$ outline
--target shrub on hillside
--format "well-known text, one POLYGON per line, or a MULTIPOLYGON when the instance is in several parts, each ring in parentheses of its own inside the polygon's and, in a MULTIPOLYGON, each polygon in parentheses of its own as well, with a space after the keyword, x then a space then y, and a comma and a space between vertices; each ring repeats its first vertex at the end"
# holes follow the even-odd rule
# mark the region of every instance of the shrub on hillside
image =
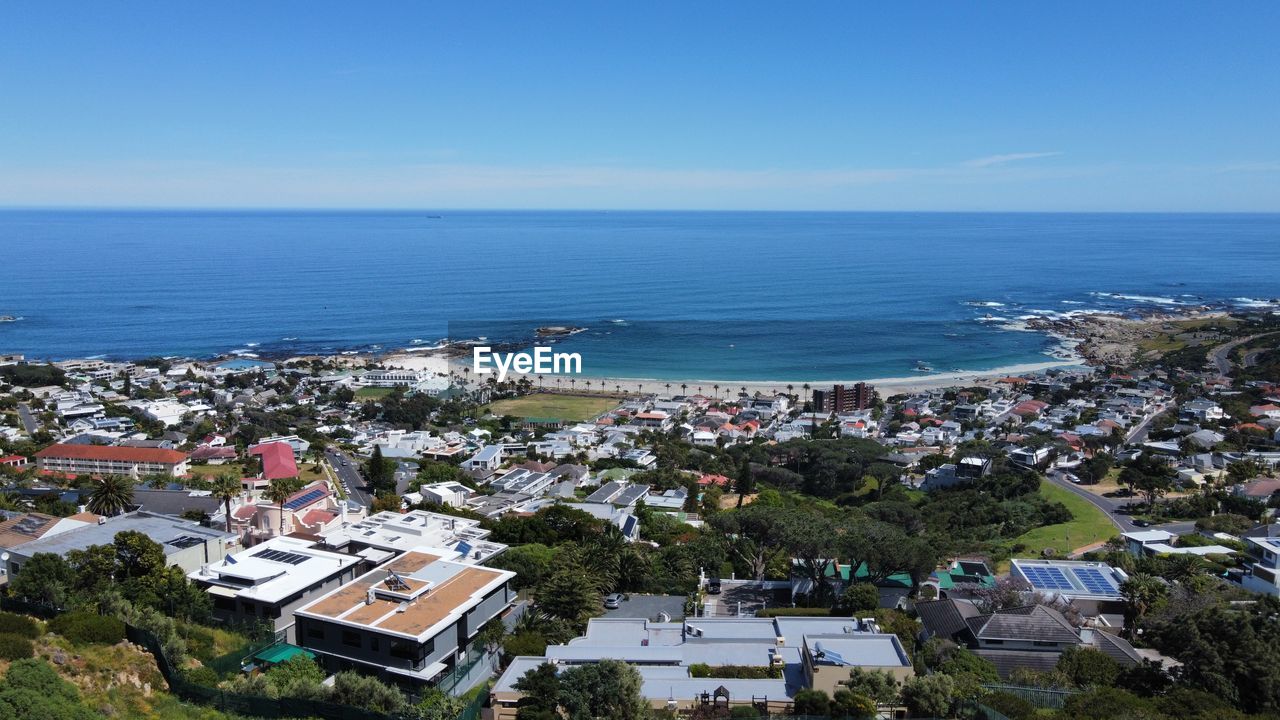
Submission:
POLYGON ((34 657, 34 646, 31 639, 19 635, 3 632, 0 636, 0 659, 14 661, 34 657))
POLYGON ((42 632, 39 621, 29 617, 13 613, 0 611, 0 633, 13 634, 32 639, 38 637, 42 632))
POLYGON ((75 643, 116 644, 125 638, 125 624, 117 618, 83 611, 73 611, 55 617, 49 624, 49 629, 75 643))

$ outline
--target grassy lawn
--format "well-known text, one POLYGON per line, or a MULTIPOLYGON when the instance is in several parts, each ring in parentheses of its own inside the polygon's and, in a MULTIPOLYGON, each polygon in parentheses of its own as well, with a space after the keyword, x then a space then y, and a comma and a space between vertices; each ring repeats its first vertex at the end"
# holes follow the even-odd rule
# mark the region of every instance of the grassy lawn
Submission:
POLYGON ((354 396, 357 399, 380 399, 389 396, 394 392, 395 388, 369 387, 363 387, 356 390, 354 396))
POLYGON ((592 396, 563 395, 546 393, 540 393, 521 397, 501 400, 492 403, 489 407, 489 411, 498 416, 508 415, 521 418, 553 418, 568 422, 585 421, 615 407, 619 404, 616 399, 592 396))
POLYGON ((190 465, 190 472, 193 476, 212 477, 216 477, 225 474, 229 474, 238 478, 242 477, 246 477, 246 469, 243 463, 234 462, 220 465, 190 465))
POLYGON ((1167 324, 1171 327, 1153 337, 1141 339, 1138 344, 1140 351, 1149 352, 1153 351, 1161 353, 1182 349, 1191 345, 1202 345, 1213 344, 1220 341, 1194 337, 1194 333, 1216 327, 1235 327, 1240 322, 1229 318, 1206 318, 1193 320, 1175 321, 1167 324))
POLYGON ((1063 556, 1078 548, 1104 541, 1121 532, 1102 511, 1085 499, 1066 489, 1046 481, 1041 483, 1040 494, 1048 500, 1062 502, 1073 514, 1073 521, 1034 529, 1017 538, 1015 542, 1027 547, 1017 555, 1023 557, 1040 557, 1044 548, 1053 548, 1059 556, 1063 556))
POLYGON ((319 479, 327 479, 326 475, 319 464, 315 463, 299 463, 300 478, 305 482, 312 482, 319 479))

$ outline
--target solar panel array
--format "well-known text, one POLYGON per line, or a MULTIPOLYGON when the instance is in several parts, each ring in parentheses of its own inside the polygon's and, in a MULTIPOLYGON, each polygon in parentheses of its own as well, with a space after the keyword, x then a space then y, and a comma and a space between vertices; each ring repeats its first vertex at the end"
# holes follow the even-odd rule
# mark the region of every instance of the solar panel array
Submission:
POLYGON ((1101 572, 1094 568, 1076 568, 1075 575, 1089 592, 1097 594, 1114 594, 1117 590, 1115 587, 1101 572))
POLYGON ((325 496, 326 492, 322 489, 316 488, 286 502, 284 508, 290 510, 296 510, 309 504, 325 496))
POLYGON ((1060 568, 1049 566, 1026 566, 1020 568, 1034 587, 1039 589, 1072 591, 1074 588, 1060 568))
POLYGON ((171 540, 166 544, 182 549, 188 548, 197 545, 203 544, 204 540, 201 538, 188 535, 182 535, 171 540))
POLYGON ((254 557, 293 565, 297 565, 309 559, 309 556, 301 554, 272 549, 268 549, 255 554, 254 557))
POLYGON ((17 532, 26 535, 34 536, 45 526, 51 522, 51 518, 28 515, 17 522, 13 528, 17 532))
POLYGON ((1021 571, 1036 589, 1056 591, 1083 592, 1098 595, 1114 595, 1119 591, 1111 579, 1098 568, 1090 567, 1067 567, 1028 565, 1019 566, 1021 571))

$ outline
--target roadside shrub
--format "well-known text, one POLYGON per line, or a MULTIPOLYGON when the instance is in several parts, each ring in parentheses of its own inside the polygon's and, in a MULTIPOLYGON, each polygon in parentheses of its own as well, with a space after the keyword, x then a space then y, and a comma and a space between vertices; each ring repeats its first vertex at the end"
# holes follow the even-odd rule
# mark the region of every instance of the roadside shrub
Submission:
POLYGON ((14 661, 34 657, 34 645, 31 639, 11 633, 2 633, 0 637, 0 659, 14 661))
POLYGON ((1004 716, 1010 720, 1033 720, 1037 717, 1038 711, 1035 705, 1015 695, 1005 692, 993 692, 982 698, 981 702, 988 707, 1004 716))
POLYGON ((75 643, 116 644, 125 638, 125 624, 118 618, 98 615, 94 613, 81 611, 74 611, 55 617, 49 624, 49 629, 75 643))
POLYGON ((729 717, 735 719, 749 720, 761 717, 759 711, 754 707, 747 705, 740 705, 734 707, 730 710, 729 717))
POLYGON ((765 608, 757 611, 756 617, 784 617, 799 616, 803 617, 812 616, 821 616, 823 617, 831 615, 831 609, 827 607, 809 608, 798 608, 765 608))
POLYGON ((0 611, 0 634, 13 634, 32 639, 38 638, 42 631, 39 622, 26 616, 13 613, 0 611))

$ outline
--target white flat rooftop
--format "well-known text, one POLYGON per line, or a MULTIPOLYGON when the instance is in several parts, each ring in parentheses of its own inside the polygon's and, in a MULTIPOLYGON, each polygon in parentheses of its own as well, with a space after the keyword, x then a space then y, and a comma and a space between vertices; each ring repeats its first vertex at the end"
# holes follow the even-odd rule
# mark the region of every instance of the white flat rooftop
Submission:
POLYGON ((210 584, 219 589, 211 594, 245 598, 267 603, 277 603, 297 593, 324 582, 359 562, 363 558, 313 548, 311 542, 287 537, 277 537, 189 573, 188 577, 192 580, 210 584))

